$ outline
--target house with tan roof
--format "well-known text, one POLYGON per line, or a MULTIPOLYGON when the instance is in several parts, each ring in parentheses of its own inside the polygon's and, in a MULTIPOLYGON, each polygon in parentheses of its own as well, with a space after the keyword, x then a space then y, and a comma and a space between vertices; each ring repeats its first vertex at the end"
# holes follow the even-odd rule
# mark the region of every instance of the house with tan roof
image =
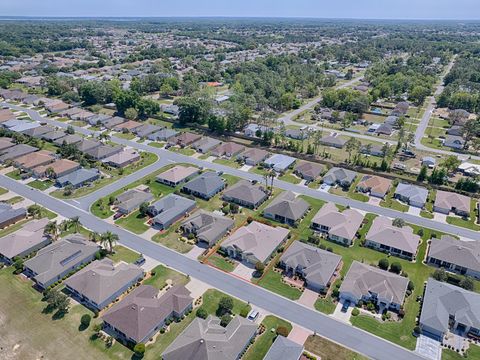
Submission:
POLYGON ((238 230, 221 243, 221 248, 228 256, 250 264, 254 266, 258 262, 266 263, 274 251, 285 242, 289 234, 289 230, 282 227, 274 227, 253 221, 251 223, 238 229, 238 230))
POLYGON ((325 169, 323 165, 316 163, 305 161, 299 161, 295 167, 294 172, 299 176, 304 179, 308 181, 314 181, 323 173, 324 169, 325 169))
POLYGON ((388 179, 381 177, 373 175, 364 175, 363 177, 357 185, 356 188, 357 191, 370 194, 370 196, 377 197, 383 199, 386 195, 390 189, 392 185, 392 181, 388 179))
POLYGON ((255 148, 249 148, 243 152, 238 155, 237 158, 245 162, 246 165, 254 166, 258 164, 263 162, 268 156, 269 154, 266 150, 255 148))
POLYGON ((156 177, 156 181, 164 184, 170 186, 175 187, 191 179, 200 173, 200 171, 198 168, 191 166, 177 165, 163 172, 156 177))
POLYGON ((18 158, 14 161, 15 166, 23 170, 28 171, 32 170, 37 167, 49 164, 55 161, 55 157, 53 153, 49 151, 45 150, 41 150, 36 152, 25 155, 18 158))
POLYGON ((348 246, 352 245, 357 233, 361 226, 363 221, 363 215, 357 211, 352 209, 346 209, 342 212, 340 212, 334 203, 327 203, 319 210, 312 220, 311 226, 314 230, 327 235, 328 239, 348 246))
POLYGON ((212 150, 210 151, 211 155, 219 157, 224 156, 229 158, 236 155, 245 150, 245 146, 232 142, 226 142, 221 144, 212 150))
POLYGON ((0 152, 14 146, 15 144, 11 138, 2 137, 1 139, 0 137, 0 152))
POLYGON ((184 147, 188 146, 201 139, 202 137, 201 135, 195 134, 188 132, 184 132, 179 134, 168 139, 168 144, 173 146, 177 145, 183 147, 184 147))
POLYGON ((448 235, 444 235, 439 239, 432 239, 429 241, 429 245, 426 262, 431 265, 443 268, 447 271, 453 272, 473 277, 480 280, 480 244, 476 241, 466 241, 458 240, 448 235))
POLYGON ((77 170, 80 168, 80 164, 74 161, 66 159, 58 159, 53 162, 46 165, 39 166, 34 168, 33 172, 35 176, 41 178, 49 175, 47 169, 51 169, 53 179, 54 178, 61 177, 77 170))
POLYGON ((452 212, 459 216, 468 217, 470 216, 471 202, 472 201, 470 197, 456 193, 439 190, 437 190, 435 202, 433 208, 434 211, 442 213, 447 215, 452 212))
POLYGON ((365 302, 372 302, 379 307, 381 313, 386 309, 398 311, 404 302, 409 281, 408 278, 356 261, 353 261, 345 277, 339 290, 339 296, 341 301, 349 301, 356 304, 361 300, 365 302))
POLYGON ((113 127, 113 130, 120 131, 129 131, 129 132, 133 131, 137 128, 138 128, 142 126, 142 123, 136 121, 130 120, 127 121, 122 123, 121 123, 113 127))
POLYGON ((265 208, 263 212, 263 216, 270 219, 293 226, 297 221, 301 220, 310 208, 310 204, 300 197, 297 197, 292 191, 285 191, 272 200, 265 208))
POLYGON ((122 300, 107 311, 102 317, 105 328, 114 332, 119 340, 125 343, 131 342, 136 343, 147 343, 159 330, 165 326, 166 321, 172 318, 179 319, 192 309, 193 301, 189 291, 182 285, 177 285, 163 292, 152 286, 148 285, 141 285, 131 292, 122 300))
POLYGON ((374 220, 365 238, 365 246, 403 258, 411 261, 415 259, 418 247, 421 241, 421 237, 413 232, 413 229, 409 226, 398 227, 393 225, 393 220, 383 216, 377 216, 374 220))
POLYGON ((133 149, 125 149, 122 151, 114 154, 102 160, 102 163, 118 168, 123 168, 127 166, 140 160, 142 155, 133 149))
POLYGON ((92 262, 84 268, 73 275, 63 283, 72 296, 77 300, 96 311, 102 310, 144 277, 144 272, 139 266, 122 262, 116 264, 111 260, 106 258, 101 260, 92 262))

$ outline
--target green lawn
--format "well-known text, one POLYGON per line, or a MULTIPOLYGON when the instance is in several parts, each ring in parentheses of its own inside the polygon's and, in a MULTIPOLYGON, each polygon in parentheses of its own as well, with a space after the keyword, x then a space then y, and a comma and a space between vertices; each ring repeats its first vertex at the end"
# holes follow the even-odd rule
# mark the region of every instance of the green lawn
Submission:
POLYGON ((294 175, 291 169, 283 175, 278 177, 278 179, 284 181, 289 182, 295 184, 297 184, 301 182, 301 179, 294 175))
POLYGON ((188 277, 172 269, 166 267, 162 265, 159 265, 153 269, 156 274, 144 281, 144 285, 150 285, 160 289, 165 285, 167 280, 172 280, 173 284, 180 284, 184 285, 188 283, 189 280, 188 277))
POLYGON ((391 189, 384 200, 380 202, 380 206, 388 208, 402 212, 407 212, 409 208, 409 206, 400 202, 393 198, 393 196, 395 191, 395 187, 392 187, 391 189))
POLYGON ((4 194, 8 193, 9 190, 4 188, 0 187, 0 195, 4 195, 4 194))
POLYGON ((291 300, 295 300, 299 299, 302 293, 300 290, 282 282, 282 276, 279 272, 273 271, 273 269, 268 271, 257 284, 269 290, 287 298, 291 300))
POLYGON ((116 245, 114 248, 114 252, 111 254, 109 254, 106 256, 116 263, 120 261, 123 261, 127 263, 134 263, 140 256, 140 254, 127 248, 120 245, 116 245))
POLYGON ((228 166, 235 168, 239 168, 242 166, 239 162, 229 159, 218 158, 213 161, 215 163, 223 165, 228 166))
POLYGON ((131 140, 135 138, 136 137, 133 133, 127 132, 128 133, 123 133, 119 132, 121 133, 117 133, 113 136, 120 138, 128 140, 131 140))
POLYGON ((151 142, 147 145, 158 148, 163 148, 165 145, 165 143, 163 142, 151 142))
POLYGON ((49 188, 54 184, 52 180, 47 180, 43 181, 39 180, 35 180, 33 181, 28 183, 27 185, 40 190, 43 191, 49 188))
POLYGON ((251 360, 262 359, 266 354, 272 345, 277 335, 275 330, 280 326, 285 327, 289 333, 292 329, 292 325, 288 322, 282 319, 280 319, 272 315, 267 315, 262 323, 265 328, 264 333, 257 337, 254 342, 249 348, 245 354, 241 359, 247 360, 251 360))
POLYGON ((316 355, 321 357, 322 360, 366 360, 369 359, 352 351, 322 337, 312 335, 307 338, 304 349, 316 355))
POLYGON ((326 298, 319 297, 315 303, 314 306, 316 310, 326 314, 331 314, 335 311, 336 305, 333 301, 331 297, 324 297, 326 298))
POLYGON ((263 168, 259 166, 254 166, 248 171, 262 176, 263 176, 269 172, 263 168))
MULTIPOLYGON (((454 351, 449 349, 443 349, 442 354, 442 360, 460 360, 465 359, 465 357, 454 351)), ((470 344, 469 348, 467 351, 467 359, 480 359, 480 346, 478 346, 470 344)))
POLYGON ((170 151, 182 154, 182 155, 191 156, 194 154, 195 154, 195 150, 188 148, 170 147, 169 149, 170 151))
POLYGON ((15 180, 21 180, 21 174, 20 170, 16 169, 18 170, 15 170, 6 174, 6 176, 7 176, 15 180))
POLYGON ((21 196, 15 196, 13 197, 8 199, 3 202, 5 202, 11 205, 13 205, 17 203, 21 202, 25 199, 21 196))
POLYGON ((148 217, 140 215, 139 209, 129 215, 121 218, 114 223, 136 234, 141 234, 145 232, 149 229, 149 226, 144 223, 148 220, 148 217))
POLYGON ((235 269, 236 265, 234 262, 217 254, 214 254, 208 258, 208 263, 226 272, 231 272, 235 269))
POLYGON ((75 127, 83 127, 87 125, 87 123, 83 121, 72 121, 68 124, 75 127))
MULTIPOLYGON (((215 314, 219 304, 220 300, 224 297, 230 297, 219 290, 213 289, 208 289, 203 295, 203 301, 201 306, 210 314, 215 314)), ((250 312, 251 306, 244 302, 233 297, 233 301, 234 307, 233 305, 232 314, 239 315, 243 308, 247 308, 250 312)))
POLYGON ((447 216, 447 223, 457 226, 462 227, 477 231, 480 230, 480 226, 475 223, 476 217, 476 202, 472 200, 471 199, 470 210, 470 217, 467 219, 465 219, 453 216, 447 216))
POLYGON ((423 210, 421 210, 420 215, 425 218, 429 219, 433 219, 434 217, 435 216, 431 213, 427 211, 423 210))

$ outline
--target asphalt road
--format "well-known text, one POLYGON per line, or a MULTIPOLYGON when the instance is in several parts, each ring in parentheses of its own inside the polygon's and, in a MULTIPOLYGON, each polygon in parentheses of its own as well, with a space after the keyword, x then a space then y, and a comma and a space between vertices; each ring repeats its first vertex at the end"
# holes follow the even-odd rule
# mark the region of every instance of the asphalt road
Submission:
POLYGON ((260 287, 205 265, 151 241, 147 240, 116 226, 109 224, 82 210, 66 202, 53 198, 38 190, 31 188, 1 174, 0 179, 0 186, 11 189, 20 195, 58 213, 68 217, 79 216, 81 223, 88 228, 99 233, 110 231, 119 235, 120 243, 148 256, 181 272, 192 276, 209 285, 233 296, 255 305, 281 317, 313 331, 320 335, 367 356, 373 359, 405 360, 422 359, 419 355, 359 329, 270 292, 260 287))

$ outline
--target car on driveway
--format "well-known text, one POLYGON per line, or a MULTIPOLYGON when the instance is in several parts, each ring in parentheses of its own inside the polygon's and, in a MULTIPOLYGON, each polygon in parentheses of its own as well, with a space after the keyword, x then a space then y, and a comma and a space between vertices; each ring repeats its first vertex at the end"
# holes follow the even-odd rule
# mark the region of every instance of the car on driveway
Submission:
POLYGON ((259 312, 255 310, 253 310, 248 314, 247 319, 251 321, 255 321, 258 317, 259 316, 259 312))
POLYGON ((341 307, 341 311, 345 313, 347 312, 350 305, 350 301, 348 300, 346 300, 343 304, 342 309, 341 307))

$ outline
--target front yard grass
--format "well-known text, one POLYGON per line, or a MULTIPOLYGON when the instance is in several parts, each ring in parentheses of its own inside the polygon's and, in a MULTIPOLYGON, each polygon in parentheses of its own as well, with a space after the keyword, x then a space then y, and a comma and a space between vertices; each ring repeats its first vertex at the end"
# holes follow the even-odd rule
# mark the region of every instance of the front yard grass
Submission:
POLYGON ((127 140, 131 140, 135 138, 136 137, 135 134, 129 132, 123 133, 124 132, 120 132, 113 135, 116 137, 127 140))
POLYGON ((54 184, 52 180, 47 180, 43 181, 39 180, 35 180, 33 181, 28 183, 27 185, 36 189, 43 191, 49 188, 54 184))
POLYGON ((159 265, 153 269, 154 275, 144 281, 143 284, 153 286, 159 289, 163 288, 167 281, 167 280, 171 280, 175 285, 186 285, 189 281, 188 277, 172 269, 166 267, 162 265, 159 265))
POLYGON ((229 159, 218 158, 213 161, 213 162, 219 164, 235 168, 239 168, 242 166, 239 162, 229 159))
POLYGON ((384 200, 380 202, 380 206, 392 209, 398 211, 403 212, 407 212, 409 208, 409 206, 400 202, 393 198, 393 196, 395 192, 395 188, 393 185, 391 189, 384 200))
POLYGON ((134 263, 140 256, 140 254, 127 248, 120 245, 118 245, 114 247, 114 252, 111 254, 109 254, 106 256, 116 263, 120 261, 123 261, 127 263, 134 263))
POLYGON ((475 223, 477 217, 476 212, 476 201, 471 200, 470 203, 470 217, 467 219, 462 218, 453 216, 447 216, 447 223, 457 226, 466 228, 477 231, 480 230, 480 226, 475 223))
POLYGON ((162 148, 164 147, 166 143, 164 142, 151 142, 147 145, 157 148, 162 148))
POLYGON ((236 268, 236 264, 230 260, 222 256, 217 254, 214 254, 208 258, 208 263, 214 266, 215 267, 220 269, 226 272, 231 272, 236 268))
POLYGON ((281 273, 277 272, 272 269, 270 269, 262 278, 257 284, 261 286, 266 289, 276 293, 287 298, 291 300, 298 300, 301 296, 302 292, 298 289, 291 286, 283 282, 281 273))
POLYGON ((280 180, 295 184, 297 184, 301 182, 301 179, 294 175, 292 170, 288 170, 284 175, 278 177, 278 180, 280 180))
POLYGON ((470 344, 468 349, 467 352, 467 357, 465 357, 455 351, 448 349, 443 349, 442 354, 442 360, 461 360, 466 358, 471 359, 480 359, 480 346, 470 344))
POLYGON ((306 350, 316 355, 321 357, 322 360, 367 360, 368 358, 361 355, 339 345, 331 341, 319 336, 311 335, 307 338, 304 346, 306 350))
POLYGON ((290 332, 292 329, 292 325, 288 322, 282 319, 276 317, 272 315, 267 315, 262 322, 262 324, 265 328, 265 331, 261 335, 256 338, 254 343, 250 346, 246 353, 241 359, 248 360, 252 360, 261 359, 265 356, 275 340, 277 336, 276 330, 279 326, 284 327, 290 332))
POLYGON ((195 154, 195 150, 188 148, 170 147, 169 149, 170 151, 178 153, 184 155, 189 156, 193 156, 191 155, 195 154))
POLYGON ((324 297, 326 298, 319 297, 315 303, 314 306, 316 310, 326 314, 331 314, 335 311, 336 305, 333 301, 333 300, 330 296, 328 297, 324 297))
POLYGON ((20 170, 16 169, 18 170, 14 170, 6 174, 6 176, 7 176, 15 180, 21 180, 21 174, 20 170))
POLYGON ((125 217, 118 219, 115 223, 120 226, 136 234, 141 234, 147 231, 150 227, 144 223, 148 220, 148 216, 142 216, 138 210, 125 217))
POLYGON ((9 190, 4 188, 0 187, 0 195, 4 195, 4 194, 8 193, 9 190))

